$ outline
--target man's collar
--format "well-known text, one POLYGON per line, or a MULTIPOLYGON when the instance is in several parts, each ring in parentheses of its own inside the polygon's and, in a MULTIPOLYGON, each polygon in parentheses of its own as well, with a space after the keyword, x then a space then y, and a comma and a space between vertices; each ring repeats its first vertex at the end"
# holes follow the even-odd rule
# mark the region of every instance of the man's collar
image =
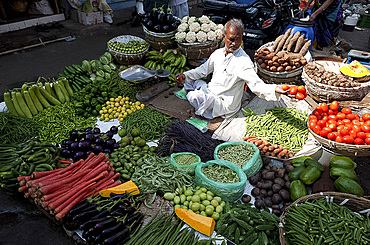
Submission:
MULTIPOLYGON (((234 53, 234 55, 240 51, 241 47, 241 45, 236 51, 232 52, 233 55, 234 53)), ((225 57, 229 54, 231 53, 229 53, 227 53, 226 48, 226 46, 223 51, 225 56, 225 57)))

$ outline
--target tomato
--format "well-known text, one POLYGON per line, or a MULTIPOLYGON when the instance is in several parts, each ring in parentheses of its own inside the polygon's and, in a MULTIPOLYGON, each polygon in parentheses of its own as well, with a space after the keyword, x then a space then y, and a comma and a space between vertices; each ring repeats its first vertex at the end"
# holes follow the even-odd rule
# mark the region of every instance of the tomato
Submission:
POLYGON ((327 115, 334 115, 334 111, 330 109, 329 109, 327 113, 329 114, 327 115))
POLYGON ((311 121, 315 119, 317 120, 317 117, 315 115, 311 114, 310 116, 309 114, 309 120, 311 121))
POLYGON ((338 110, 339 109, 339 105, 338 101, 334 101, 330 103, 330 109, 333 110, 338 110))
POLYGON ((333 114, 336 115, 338 114, 338 110, 333 110, 333 114))
POLYGON ((328 127, 329 129, 330 127, 331 131, 335 131, 337 127, 336 126, 335 124, 329 124, 328 127))
POLYGON ((335 115, 330 115, 329 113, 328 118, 333 120, 337 120, 337 116, 335 115))
POLYGON ((354 119, 353 121, 352 119, 352 124, 355 125, 361 125, 361 124, 360 120, 354 119))
POLYGON ((341 112, 345 114, 351 114, 352 112, 350 108, 346 107, 342 109, 341 112))
POLYGON ((354 131, 359 132, 361 131, 361 126, 359 125, 353 125, 352 128, 352 130, 356 130, 354 131))
POLYGON ((368 121, 365 121, 365 125, 366 125, 370 126, 370 120, 366 120, 368 121))
MULTIPOLYGON (((318 118, 322 115, 317 111, 315 110, 312 114, 318 118)), ((369 122, 370 122, 370 121, 369 120, 369 122)))
POLYGON ((368 133, 366 132, 370 132, 370 126, 368 125, 362 125, 361 128, 362 131, 368 133))
POLYGON ((357 132, 354 130, 350 130, 349 133, 349 135, 353 137, 354 138, 358 137, 357 136, 357 132))
POLYGON ((327 137, 330 132, 331 131, 325 130, 327 129, 322 129, 319 133, 321 137, 327 138, 327 137))
POLYGON ((356 118, 355 114, 347 114, 346 117, 347 119, 352 120, 356 119, 356 118))
POLYGON ((335 142, 342 143, 343 141, 343 137, 339 135, 335 138, 335 142))
POLYGON ((298 86, 293 86, 289 88, 289 93, 292 95, 296 95, 298 91, 298 86))
POLYGON ((354 140, 354 144, 360 145, 364 145, 365 143, 363 139, 359 138, 355 138, 354 140))
POLYGON ((338 117, 336 118, 342 120, 345 119, 346 115, 344 113, 340 112, 336 115, 338 117))
POLYGON ((317 122, 315 121, 310 121, 309 123, 309 127, 312 131, 314 128, 317 124, 317 122))
POLYGON ((344 122, 340 120, 338 122, 337 120, 337 125, 344 125, 344 122))
POLYGON ((369 145, 370 145, 370 137, 368 137, 365 139, 365 143, 369 145))
POLYGON ((364 132, 357 132, 357 136, 356 134, 357 138, 363 139, 366 139, 367 137, 366 133, 364 132))
POLYGON ((335 124, 333 125, 337 126, 337 121, 332 119, 330 119, 326 122, 329 124, 335 124))
POLYGON ((326 121, 322 120, 319 120, 317 123, 317 125, 321 128, 325 127, 326 125, 326 121))
POLYGON ((321 120, 322 120, 326 122, 329 120, 328 116, 323 116, 321 120))
POLYGON ((328 104, 327 104, 323 102, 324 103, 320 103, 320 108, 321 108, 323 112, 327 112, 329 109, 328 104))
POLYGON ((354 142, 354 138, 352 136, 348 135, 344 136, 343 137, 343 143, 345 143, 350 144, 354 142))
POLYGON ((315 132, 313 133, 319 134, 321 130, 320 126, 316 125, 316 127, 315 125, 313 129, 311 129, 315 132))
POLYGON ((331 133, 328 133, 327 137, 329 140, 333 140, 333 142, 336 138, 337 137, 335 133, 333 132, 329 132, 331 133))
POLYGON ((353 114, 355 115, 355 119, 359 120, 360 118, 358 114, 357 113, 353 114))
POLYGON ((363 114, 362 118, 365 122, 366 121, 370 120, 370 113, 365 113, 366 114, 363 114))
POLYGON ((315 108, 315 112, 316 110, 319 114, 323 113, 322 108, 321 110, 320 106, 318 106, 315 108))
POLYGON ((303 100, 305 98, 304 94, 303 94, 299 92, 297 92, 295 96, 295 98, 299 100, 303 100))
POLYGON ((282 85, 282 89, 285 91, 289 90, 290 86, 288 85, 282 85))
POLYGON ((303 93, 301 94, 306 94, 306 92, 307 94, 306 89, 304 85, 302 85, 298 87, 298 92, 303 93))
POLYGON ((351 120, 347 119, 343 119, 342 121, 346 124, 348 124, 352 122, 351 120))
POLYGON ((344 128, 340 130, 338 130, 341 136, 344 136, 349 134, 349 130, 344 128))
POLYGON ((338 131, 342 130, 345 126, 344 125, 340 125, 338 126, 337 127, 337 131, 338 131))

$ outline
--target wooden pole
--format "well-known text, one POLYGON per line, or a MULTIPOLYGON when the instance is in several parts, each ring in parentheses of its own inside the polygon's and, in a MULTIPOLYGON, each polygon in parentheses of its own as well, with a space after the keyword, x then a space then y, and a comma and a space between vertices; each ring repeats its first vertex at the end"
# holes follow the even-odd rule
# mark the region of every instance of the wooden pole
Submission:
POLYGON ((68 38, 70 38, 70 36, 68 36, 66 37, 58 38, 56 39, 43 42, 40 42, 40 43, 27 46, 20 48, 15 49, 6 51, 0 53, 0 56, 3 55, 24 50, 27 49, 37 47, 43 45, 44 45, 55 42, 65 40, 68 38))

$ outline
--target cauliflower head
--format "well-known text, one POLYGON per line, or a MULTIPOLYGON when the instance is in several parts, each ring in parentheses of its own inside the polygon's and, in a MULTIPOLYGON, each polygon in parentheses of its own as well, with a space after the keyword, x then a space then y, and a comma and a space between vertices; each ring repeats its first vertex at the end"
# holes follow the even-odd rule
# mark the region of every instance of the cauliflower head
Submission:
POLYGON ((216 39, 221 40, 222 39, 222 35, 223 33, 221 29, 216 29, 218 30, 215 30, 216 39))
POLYGON ((223 30, 223 25, 222 24, 218 24, 217 27, 217 29, 223 30))
POLYGON ((210 29, 214 31, 217 30, 217 25, 213 22, 212 21, 208 24, 210 25, 210 29))
POLYGON ((196 33, 196 38, 198 42, 206 42, 208 38, 207 33, 206 33, 202 31, 198 31, 200 32, 196 33))
POLYGON ((213 41, 217 39, 217 37, 214 31, 209 31, 207 34, 207 39, 211 41, 213 41))
POLYGON ((188 29, 189 25, 186 23, 182 23, 178 26, 177 31, 180 32, 184 32, 188 29))
POLYGON ((194 43, 197 39, 195 32, 189 31, 190 32, 186 33, 186 37, 185 38, 186 42, 190 43, 194 43))
POLYGON ((183 23, 187 23, 189 18, 189 16, 184 16, 181 21, 183 23))
POLYGON ((209 24, 210 22, 210 20, 208 16, 202 15, 199 19, 199 21, 203 24, 209 24))
POLYGON ((192 22, 193 23, 197 21, 197 18, 193 16, 194 17, 190 17, 188 20, 188 21, 189 26, 192 22))
POLYGON ((200 24, 198 22, 194 22, 190 24, 189 25, 189 29, 191 32, 195 32, 195 33, 199 31, 201 28, 200 24))
POLYGON ((200 29, 204 32, 207 33, 210 31, 210 25, 208 24, 202 24, 200 29))
POLYGON ((186 34, 186 32, 177 32, 175 35, 175 37, 176 41, 182 43, 180 42, 185 42, 186 34))

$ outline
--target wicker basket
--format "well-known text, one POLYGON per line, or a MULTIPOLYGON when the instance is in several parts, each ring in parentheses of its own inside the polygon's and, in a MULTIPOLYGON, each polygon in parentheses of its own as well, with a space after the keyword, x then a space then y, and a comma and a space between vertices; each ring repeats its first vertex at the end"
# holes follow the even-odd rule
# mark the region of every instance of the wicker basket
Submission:
MULTIPOLYGON (((273 84, 283 84, 298 85, 302 82, 301 77, 302 72, 303 70, 303 66, 300 67, 296 69, 290 71, 278 72, 274 72, 263 69, 260 66, 257 62, 255 62, 256 70, 257 68, 257 73, 262 80, 266 83, 273 84)), ((261 46, 258 50, 259 50, 266 47, 268 48, 272 48, 274 42, 270 42, 261 46)))
POLYGON ((171 49, 176 48, 176 43, 174 39, 174 38, 176 31, 177 30, 166 33, 158 33, 150 31, 143 25, 143 30, 145 34, 145 39, 153 49, 158 51, 162 49, 163 50, 171 49))
MULTIPOLYGON (((335 100, 339 101, 354 100, 358 101, 363 99, 366 94, 370 92, 370 82, 362 83, 361 82, 361 86, 348 88, 332 86, 316 82, 308 76, 303 69, 302 78, 305 83, 308 94, 315 100, 318 102, 330 102, 335 100)), ((337 62, 331 61, 316 61, 318 64, 322 65, 327 69, 334 72, 339 73, 339 69, 344 63, 337 62)))
POLYGON ((339 143, 325 138, 315 133, 308 127, 309 131, 320 144, 324 147, 330 150, 335 153, 342 155, 348 156, 349 157, 370 156, 370 145, 359 145, 353 144, 339 143))
POLYGON ((181 51, 186 57, 187 59, 192 60, 199 60, 205 58, 209 58, 209 57, 219 46, 220 42, 218 41, 207 41, 203 43, 178 43, 178 45, 181 51))
POLYGON ((355 195, 337 192, 326 192, 322 193, 318 193, 304 196, 298 199, 285 209, 281 216, 280 221, 279 230, 279 234, 281 245, 288 245, 284 233, 284 220, 286 215, 289 211, 289 207, 301 203, 305 202, 307 200, 312 200, 316 199, 327 198, 331 201, 344 206, 355 212, 359 212, 364 210, 368 210, 370 206, 370 200, 362 197, 359 197, 355 195))
MULTIPOLYGON (((149 44, 147 42, 147 49, 144 51, 139 53, 133 54, 127 54, 119 52, 112 50, 108 45, 107 48, 108 52, 110 52, 115 59, 117 63, 124 65, 132 65, 139 64, 142 59, 143 59, 149 48, 149 44)), ((146 40, 136 36, 127 35, 123 35, 111 39, 107 42, 112 42, 116 41, 122 43, 127 43, 130 41, 138 41, 142 42, 146 40)))

